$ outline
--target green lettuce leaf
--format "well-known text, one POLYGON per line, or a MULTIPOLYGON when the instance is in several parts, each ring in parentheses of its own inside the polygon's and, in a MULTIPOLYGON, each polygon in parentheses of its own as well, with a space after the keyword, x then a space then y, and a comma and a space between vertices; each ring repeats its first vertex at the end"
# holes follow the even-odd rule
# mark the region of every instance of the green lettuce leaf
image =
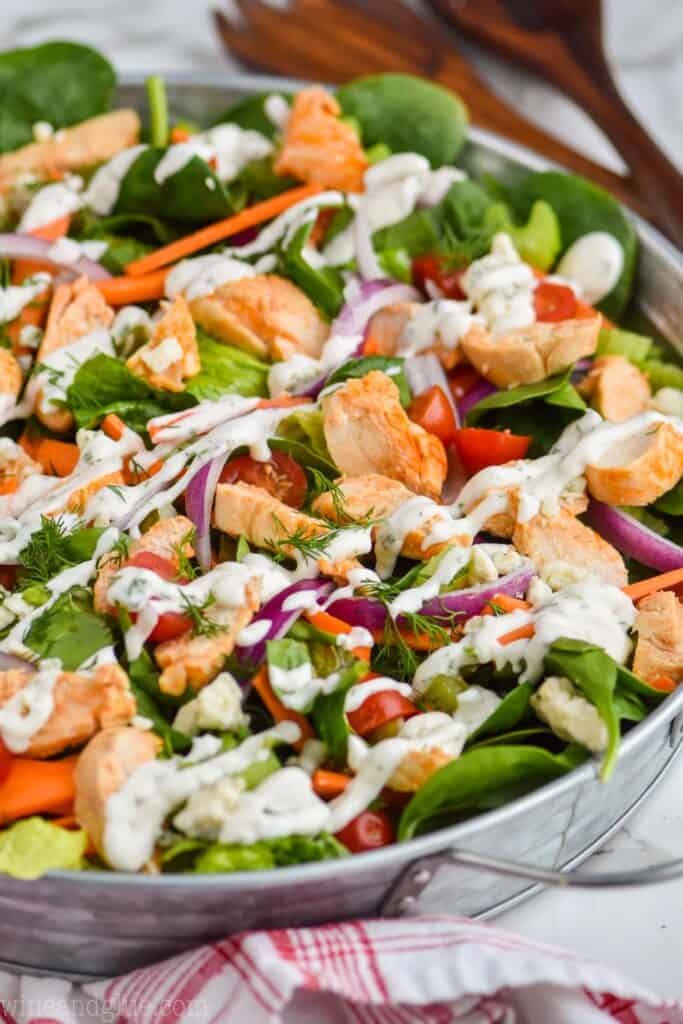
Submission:
POLYGON ((318 410, 311 410, 301 409, 293 412, 278 425, 278 435, 283 438, 301 443, 322 459, 327 465, 332 467, 335 474, 336 470, 330 455, 325 438, 322 412, 318 410))
POLYGON ((223 873, 237 871, 268 870, 277 867, 341 858, 349 855, 347 849, 329 833, 321 833, 314 837, 295 835, 258 842, 247 845, 213 843, 188 838, 180 839, 165 851, 162 857, 164 868, 170 867, 173 871, 191 871, 195 873, 223 873))
POLYGON ((310 220, 296 231, 289 244, 282 254, 282 273, 300 287, 319 310, 330 320, 336 316, 343 303, 343 280, 339 271, 329 267, 315 268, 305 257, 303 252, 314 226, 314 221, 310 220))
POLYGON ((187 382, 186 393, 200 401, 215 400, 226 394, 237 393, 246 397, 266 397, 268 393, 267 382, 269 367, 244 350, 216 341, 198 328, 197 338, 201 367, 201 371, 187 382))
POLYGON ((0 833, 0 872, 13 877, 26 880, 36 879, 53 870, 79 870, 82 866, 87 843, 87 836, 84 830, 68 831, 38 817, 32 817, 18 822, 0 833))
POLYGON ((345 363, 331 374, 327 382, 328 386, 345 380, 362 378, 372 371, 377 370, 386 373, 391 370, 390 378, 398 388, 401 402, 405 408, 409 405, 412 397, 404 371, 405 359, 397 357, 389 357, 376 355, 356 358, 345 363))
POLYGON ((61 660, 64 671, 73 671, 101 649, 114 643, 112 633, 106 619, 94 612, 91 591, 82 587, 75 587, 58 597, 55 603, 33 621, 25 638, 25 644, 42 659, 55 658, 61 660))

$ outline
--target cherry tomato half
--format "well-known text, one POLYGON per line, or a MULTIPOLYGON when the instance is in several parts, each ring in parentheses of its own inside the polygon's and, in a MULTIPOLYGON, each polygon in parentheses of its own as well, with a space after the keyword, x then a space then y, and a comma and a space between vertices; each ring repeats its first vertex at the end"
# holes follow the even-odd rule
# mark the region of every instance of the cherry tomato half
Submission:
POLYGON ((2 785, 9 774, 12 758, 12 756, 5 746, 2 740, 0 738, 0 786, 2 785))
POLYGON ((391 844, 395 837, 394 828, 390 817, 382 811, 364 811, 356 817, 343 829, 336 834, 336 838, 352 853, 360 853, 379 848, 391 844))
POLYGON ((454 440, 457 430, 457 424, 452 407, 442 388, 434 385, 415 397, 408 408, 408 414, 411 420, 439 438, 445 445, 449 444, 454 440))
POLYGON ((473 387, 481 382, 482 378, 480 374, 472 367, 466 364, 462 364, 449 373, 448 377, 449 381, 449 386, 454 399, 458 401, 464 397, 473 387))
POLYGON ((570 287, 554 282, 543 281, 537 286, 534 292, 534 304, 537 320, 543 322, 557 322, 572 319, 576 313, 577 301, 574 293, 570 287))
POLYGON ((240 456, 230 461, 222 471, 220 482, 227 483, 243 482, 264 489, 284 503, 296 508, 302 508, 306 496, 307 482, 304 470, 288 453, 273 450, 270 460, 266 462, 257 461, 250 456, 240 456))
POLYGON ((477 428, 463 428, 456 431, 455 446, 463 466, 469 475, 473 475, 486 467, 524 458, 533 439, 529 436, 514 435, 507 431, 500 431, 477 428))
POLYGON ((16 584, 17 572, 17 566, 10 565, 12 566, 0 566, 0 585, 9 590, 13 590, 16 584))
POLYGON ((170 581, 178 581, 177 570, 173 560, 151 552, 141 551, 133 556, 124 563, 125 567, 134 567, 148 570, 155 573, 165 580, 170 581))
POLYGON ((356 733, 361 736, 367 735, 391 721, 399 717, 407 718, 419 713, 419 709, 407 698, 397 691, 387 690, 373 693, 356 709, 347 714, 349 723, 356 733))
POLYGON ((151 643, 158 644, 175 638, 190 630, 193 624, 191 617, 185 613, 179 612, 167 612, 160 615, 154 628, 148 638, 151 643))
POLYGON ((439 288, 446 298, 463 300, 466 296, 462 288, 462 277, 464 269, 455 269, 448 267, 446 258, 437 253, 427 253, 412 259, 412 273, 414 284, 427 294, 426 282, 431 281, 439 288))

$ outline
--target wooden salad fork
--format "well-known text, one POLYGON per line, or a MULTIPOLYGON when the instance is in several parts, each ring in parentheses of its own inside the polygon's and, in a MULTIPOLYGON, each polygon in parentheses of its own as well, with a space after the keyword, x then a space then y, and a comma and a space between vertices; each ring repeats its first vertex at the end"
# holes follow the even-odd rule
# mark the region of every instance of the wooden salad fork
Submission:
POLYGON ((236 0, 241 17, 235 21, 219 10, 215 11, 216 25, 226 48, 253 67, 286 76, 339 84, 355 77, 383 71, 398 71, 425 76, 456 91, 467 104, 475 124, 509 137, 594 180, 646 216, 650 208, 647 202, 636 194, 629 180, 602 167, 538 128, 493 93, 468 62, 437 29, 397 0, 292 0, 284 11, 258 0, 236 0))
MULTIPOLYGON (((572 97, 591 117, 610 139, 629 167, 631 180, 641 196, 646 197, 659 226, 679 247, 683 248, 683 177, 634 116, 622 98, 612 76, 604 51, 601 6, 599 0, 428 0, 431 7, 449 21, 457 30, 534 71, 572 97)), ((672 104, 681 99, 672 95, 672 104)))

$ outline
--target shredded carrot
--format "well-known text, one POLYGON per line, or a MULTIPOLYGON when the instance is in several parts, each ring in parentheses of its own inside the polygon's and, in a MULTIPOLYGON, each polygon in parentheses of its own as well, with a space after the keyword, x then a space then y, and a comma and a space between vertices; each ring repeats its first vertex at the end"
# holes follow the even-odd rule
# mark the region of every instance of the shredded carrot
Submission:
POLYGON ((270 683, 267 668, 264 664, 251 680, 252 685, 261 698, 264 704, 276 722, 288 720, 298 725, 301 731, 301 738, 293 745, 295 749, 300 750, 305 740, 314 737, 315 733, 308 720, 301 714, 285 706, 275 694, 270 683))
POLYGON ((333 771, 318 769, 312 775, 311 781, 314 792, 323 799, 331 799, 339 795, 344 792, 352 780, 351 777, 345 774, 333 771))
POLYGON ((505 612, 512 612, 516 610, 526 610, 531 607, 530 603, 518 598, 503 594, 496 594, 490 600, 485 607, 481 614, 485 616, 494 614, 494 606, 499 609, 505 612))
POLYGON ((63 216, 47 224, 37 228, 31 229, 30 234, 34 237, 49 241, 55 241, 67 235, 71 224, 71 217, 68 213, 63 216))
POLYGON ((380 354, 380 343, 369 334, 364 341, 362 351, 363 356, 368 356, 380 354))
POLYGON ((498 643, 504 646, 513 643, 518 640, 533 637, 535 633, 535 627, 533 623, 527 623, 498 638, 498 643))
POLYGON ((187 142, 191 138, 191 134, 188 129, 176 125, 170 132, 170 143, 175 144, 187 142))
POLYGON ((17 477, 6 477, 0 481, 0 495, 7 495, 13 493, 18 489, 19 483, 17 477))
POLYGON ((648 685, 654 689, 664 692, 670 693, 677 689, 678 684, 670 677, 666 675, 657 676, 654 680, 649 681, 648 685))
POLYGON ((306 185, 289 190, 245 209, 233 216, 217 222, 161 248, 127 265, 126 274, 136 277, 143 276, 191 255, 196 252, 226 239, 248 228, 256 226, 277 216, 295 204, 320 192, 321 188, 316 185, 306 185))
POLYGON ((124 435, 126 428, 125 423, 115 414, 112 413, 105 416, 101 424, 101 428, 106 435, 115 441, 119 441, 124 435))
POLYGON ((146 275, 133 278, 126 276, 111 277, 94 283, 105 299, 112 306, 120 306, 161 299, 164 295, 164 286, 167 270, 163 269, 146 275))
MULTIPOLYGON (((425 633, 415 633, 409 630, 399 629, 401 639, 406 645, 412 649, 420 651, 430 651, 442 646, 441 639, 432 637, 425 633)), ((391 636, 387 637, 382 629, 370 630, 375 641, 379 643, 391 642, 391 636)))
POLYGON ((73 471, 80 457, 80 450, 76 444, 45 437, 41 437, 33 441, 27 438, 22 438, 21 445, 33 459, 39 463, 45 473, 62 477, 70 475, 73 471))
MULTIPOLYGON (((322 631, 336 636, 351 633, 353 627, 347 623, 324 611, 311 612, 305 611, 304 616, 314 627, 322 631)), ((370 662, 371 648, 364 646, 352 647, 352 654, 360 660, 370 662)))
POLYGON ((670 588, 683 583, 683 568, 681 568, 658 575, 627 586, 623 588, 623 592, 635 602, 644 597, 656 592, 670 588))
POLYGON ((66 809, 72 805, 75 793, 73 775, 78 758, 74 756, 56 761, 47 761, 16 757, 12 759, 8 776, 0 786, 0 825, 4 825, 21 818, 40 813, 67 813, 66 809))

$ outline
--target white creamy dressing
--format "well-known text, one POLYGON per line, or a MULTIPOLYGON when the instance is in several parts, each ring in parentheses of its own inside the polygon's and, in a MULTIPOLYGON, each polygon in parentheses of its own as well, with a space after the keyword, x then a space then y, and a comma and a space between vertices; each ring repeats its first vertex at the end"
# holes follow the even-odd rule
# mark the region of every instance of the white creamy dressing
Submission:
POLYGON ((508 665, 520 673, 519 682, 534 681, 541 675, 544 656, 552 643, 559 638, 571 638, 597 644, 621 664, 627 660, 632 646, 628 634, 635 618, 635 609, 630 599, 619 589, 590 577, 548 596, 537 606, 497 616, 478 616, 465 623, 463 639, 435 651, 418 667, 413 684, 418 693, 425 693, 431 679, 438 675, 458 676, 463 667, 492 662, 499 670, 508 665), (499 642, 500 638, 529 623, 534 626, 534 635, 505 644, 499 642))
POLYGON ((32 739, 47 722, 54 708, 54 690, 63 667, 58 659, 47 659, 41 663, 38 669, 28 680, 0 709, 0 737, 10 753, 19 754, 24 753, 28 748, 32 739))
POLYGON ((274 150, 271 142, 259 132, 245 129, 234 123, 226 123, 193 135, 186 141, 169 146, 154 171, 154 177, 157 184, 162 184, 169 178, 182 171, 194 157, 199 157, 212 167, 217 178, 222 182, 231 182, 248 163, 269 155, 274 150))
POLYGON ((108 243, 104 241, 92 240, 79 242, 74 239, 65 236, 60 238, 50 246, 46 255, 48 259, 58 264, 71 265, 83 258, 95 261, 99 260, 108 247, 108 243))
POLYGON ((255 410, 259 406, 260 398, 245 398, 239 395, 228 394, 215 401, 206 400, 191 408, 177 413, 172 413, 154 418, 148 422, 148 426, 153 432, 156 440, 160 443, 169 442, 176 445, 203 434, 225 422, 255 410))
POLYGON ((107 216, 112 212, 118 199, 122 183, 128 172, 141 154, 147 150, 148 146, 144 144, 140 144, 121 151, 99 168, 95 173, 82 197, 85 205, 89 207, 100 216, 107 216))
POLYGON ((477 685, 470 685, 467 689, 458 694, 456 711, 451 714, 451 719, 464 725, 468 737, 483 725, 501 703, 501 698, 491 690, 477 685))
POLYGON ((624 254, 623 247, 615 236, 603 231, 594 231, 580 237, 570 246, 561 259, 557 269, 558 274, 568 279, 577 286, 583 299, 591 305, 597 304, 611 292, 621 277, 624 264, 624 254))
POLYGON ((276 129, 281 132, 285 132, 291 113, 291 108, 285 97, 280 94, 274 93, 267 96, 264 102, 264 111, 266 115, 276 129))
POLYGON ((44 272, 40 272, 29 278, 21 285, 9 285, 5 287, 0 287, 0 323, 5 323, 14 320, 28 303, 32 301, 51 284, 51 274, 44 272))
POLYGON ((346 695, 344 706, 345 714, 353 713, 360 708, 369 697, 377 693, 386 692, 396 692, 407 698, 413 698, 413 690, 410 684, 397 681, 387 677, 379 677, 361 682, 350 687, 346 695))
POLYGON ((206 255, 182 260, 171 269, 165 278, 165 294, 169 299, 183 293, 188 301, 211 294, 224 284, 241 280, 256 275, 256 270, 252 265, 236 258, 218 253, 206 255))
POLYGON ((305 198, 284 212, 260 231, 257 237, 244 245, 227 247, 222 254, 240 259, 270 252, 287 237, 292 228, 297 229, 315 211, 322 209, 342 206, 346 200, 344 194, 338 191, 330 190, 305 198))
POLYGON ((399 222, 412 213, 418 204, 431 205, 442 198, 453 183, 464 178, 464 173, 454 168, 443 168, 438 171, 432 171, 426 158, 416 153, 404 153, 391 156, 368 168, 364 175, 365 193, 347 195, 347 202, 355 214, 354 220, 325 247, 323 254, 328 263, 335 266, 350 262, 356 256, 356 241, 355 220, 362 220, 366 231, 371 236, 374 232, 399 222))
POLYGON ((336 646, 340 647, 345 650, 351 651, 357 648, 372 648, 375 642, 372 633, 364 627, 360 626, 353 626, 349 632, 338 634, 336 638, 336 646))
POLYGON ((106 328, 97 328, 77 341, 50 353, 41 360, 29 385, 30 390, 36 389, 42 391, 41 408, 46 413, 55 412, 62 407, 57 403, 65 401, 67 392, 78 370, 87 361, 98 353, 113 356, 115 352, 112 336, 106 328))
POLYGON ((82 180, 75 176, 71 176, 65 181, 46 185, 36 192, 27 208, 24 212, 17 227, 18 233, 29 233, 78 210, 82 205, 82 199, 79 193, 82 186, 82 180))
POLYGON ((299 712, 303 712, 309 709, 318 696, 333 693, 337 689, 341 676, 339 672, 333 673, 327 677, 321 678, 316 676, 311 662, 307 660, 301 664, 288 670, 269 662, 269 680, 274 691, 285 706, 299 712))
POLYGON ((459 301, 444 299, 436 299, 415 306, 413 315, 404 328, 398 342, 396 354, 405 357, 421 353, 437 344, 446 349, 451 350, 458 348, 460 339, 465 336, 475 323, 483 323, 483 317, 472 314, 472 304, 468 301, 459 301))
POLYGON ((169 335, 158 343, 153 343, 139 350, 139 356, 142 361, 152 373, 163 373, 176 363, 182 360, 184 353, 179 341, 175 336, 169 335))
POLYGON ((130 304, 119 309, 116 314, 110 328, 111 333, 117 348, 121 347, 124 351, 128 351, 128 344, 131 337, 137 330, 146 335, 151 335, 153 328, 152 320, 148 312, 141 307, 130 304))
MULTIPOLYGON (((227 777, 237 776, 262 757, 278 742, 293 743, 300 737, 299 727, 291 722, 283 722, 273 728, 249 737, 236 748, 220 754, 221 740, 205 735, 195 742, 189 756, 160 760, 152 760, 138 767, 107 801, 105 813, 104 846, 107 861, 117 870, 139 871, 153 854, 155 844, 166 818, 199 790, 227 777)), ((287 835, 298 831, 298 820, 293 812, 284 823, 287 835)))
POLYGON ((537 280, 530 266, 522 261, 509 235, 503 232, 494 235, 490 253, 471 263, 462 277, 462 287, 480 315, 494 334, 532 325, 536 319, 533 294, 537 284, 537 280))
POLYGON ((317 607, 316 594, 315 590, 303 590, 305 591, 294 592, 287 597, 282 604, 282 610, 288 612, 301 609, 306 610, 313 610, 317 607))
POLYGON ((255 645, 265 638, 268 634, 272 626, 272 620, 268 619, 262 619, 254 621, 242 629, 237 637, 237 645, 246 647, 255 645))

